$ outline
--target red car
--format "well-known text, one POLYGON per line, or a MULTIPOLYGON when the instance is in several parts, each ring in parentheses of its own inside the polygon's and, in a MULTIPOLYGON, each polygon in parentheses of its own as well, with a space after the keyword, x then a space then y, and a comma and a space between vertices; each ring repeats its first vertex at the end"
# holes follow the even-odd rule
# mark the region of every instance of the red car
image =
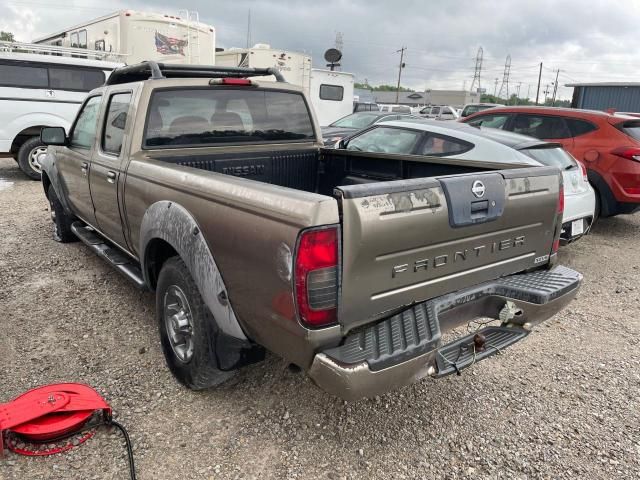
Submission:
POLYGON ((563 108, 541 107, 498 107, 473 114, 462 121, 471 125, 498 128, 562 144, 566 150, 587 167, 588 178, 596 193, 596 206, 595 217, 631 213, 640 210, 640 119, 631 117, 615 116, 604 112, 563 108))

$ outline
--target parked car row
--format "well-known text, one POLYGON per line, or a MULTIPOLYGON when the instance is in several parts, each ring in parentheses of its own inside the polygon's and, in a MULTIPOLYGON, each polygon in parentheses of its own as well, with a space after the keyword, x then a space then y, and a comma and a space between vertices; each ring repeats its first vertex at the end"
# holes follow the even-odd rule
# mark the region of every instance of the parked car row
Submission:
POLYGON ((474 128, 464 124, 404 118, 399 121, 387 121, 376 123, 339 142, 336 148, 345 150, 389 154, 434 157, 445 157, 451 159, 474 161, 484 165, 511 164, 538 166, 542 165, 558 167, 563 174, 565 207, 562 222, 561 243, 565 244, 576 240, 589 231, 594 220, 595 200, 594 192, 588 182, 585 167, 564 150, 561 144, 542 141, 526 136, 489 128, 474 128))
POLYGON ((588 179, 596 193, 595 217, 633 213, 640 210, 640 119, 629 116, 618 116, 598 111, 543 107, 501 107, 476 113, 462 120, 469 125, 496 128, 562 144, 566 151, 585 165, 588 179))

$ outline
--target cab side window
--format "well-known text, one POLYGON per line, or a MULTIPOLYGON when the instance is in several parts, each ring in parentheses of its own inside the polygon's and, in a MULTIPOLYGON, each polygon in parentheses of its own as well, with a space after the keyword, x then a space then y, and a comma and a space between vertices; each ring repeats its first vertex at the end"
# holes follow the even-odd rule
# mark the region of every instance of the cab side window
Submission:
POLYGON ((122 147, 129 107, 132 95, 130 92, 113 94, 110 98, 105 118, 104 129, 102 140, 102 148, 104 152, 119 156, 122 147))
POLYGON ((70 136, 70 146, 85 149, 91 149, 96 137, 97 121, 101 100, 101 96, 95 96, 89 98, 85 103, 77 119, 70 136))

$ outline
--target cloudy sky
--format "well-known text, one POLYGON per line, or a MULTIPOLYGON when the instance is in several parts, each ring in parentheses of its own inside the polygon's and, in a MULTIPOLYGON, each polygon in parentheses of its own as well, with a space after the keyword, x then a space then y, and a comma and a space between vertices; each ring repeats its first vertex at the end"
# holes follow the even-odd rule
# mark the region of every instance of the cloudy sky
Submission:
MULTIPOLYGON (((407 46, 402 84, 416 89, 433 88, 461 89, 470 87, 478 48, 482 46, 484 53, 481 81, 488 93, 493 93, 496 77, 501 83, 506 56, 511 55, 510 93, 514 93, 520 83, 520 97, 535 97, 539 62, 543 62, 542 90, 555 79, 555 70, 560 68, 559 85, 579 81, 638 81, 635 69, 640 63, 636 37, 640 18, 640 0, 613 1, 599 0, 451 0, 446 2, 431 0, 333 0, 313 1, 291 0, 192 0, 178 4, 162 0, 0 0, 0 29, 13 32, 19 40, 26 41, 120 9, 133 9, 175 14, 180 7, 199 11, 201 21, 213 25, 217 32, 217 47, 245 46, 247 39, 247 12, 251 10, 251 43, 268 43, 277 48, 311 53, 315 66, 324 64, 322 56, 325 49, 334 46, 337 32, 342 32, 344 48, 343 69, 354 73, 357 80, 375 84, 396 82, 400 47, 407 46)), ((560 98, 570 98, 573 89, 561 87, 560 98)))

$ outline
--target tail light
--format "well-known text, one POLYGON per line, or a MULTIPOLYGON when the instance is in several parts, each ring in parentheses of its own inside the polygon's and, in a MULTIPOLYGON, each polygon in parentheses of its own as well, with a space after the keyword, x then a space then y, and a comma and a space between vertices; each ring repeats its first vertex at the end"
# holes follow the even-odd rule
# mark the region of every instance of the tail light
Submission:
POLYGON ((556 254, 559 249, 560 243, 560 236, 562 229, 562 223, 565 204, 564 191, 564 187, 562 181, 562 177, 560 177, 560 182, 556 213, 555 232, 552 248, 551 255, 556 254))
POLYGON ((621 147, 614 149, 611 153, 617 156, 631 160, 640 161, 640 148, 632 147, 621 147))
POLYGON ((562 215, 564 211, 565 206, 564 189, 564 188, 563 184, 560 184, 559 191, 558 201, 557 206, 557 214, 562 215))
POLYGON ((253 82, 250 79, 244 78, 227 77, 229 78, 215 79, 211 79, 209 82, 210 85, 220 85, 241 86, 254 86, 253 82))
POLYGON ((584 182, 588 182, 588 176, 586 166, 580 161, 576 160, 581 170, 583 179, 584 182))
POLYGON ((296 300, 299 318, 305 324, 312 327, 323 327, 335 323, 337 319, 338 287, 338 266, 339 262, 338 245, 338 228, 333 226, 328 228, 306 230, 299 237, 295 261, 295 286, 296 300))

